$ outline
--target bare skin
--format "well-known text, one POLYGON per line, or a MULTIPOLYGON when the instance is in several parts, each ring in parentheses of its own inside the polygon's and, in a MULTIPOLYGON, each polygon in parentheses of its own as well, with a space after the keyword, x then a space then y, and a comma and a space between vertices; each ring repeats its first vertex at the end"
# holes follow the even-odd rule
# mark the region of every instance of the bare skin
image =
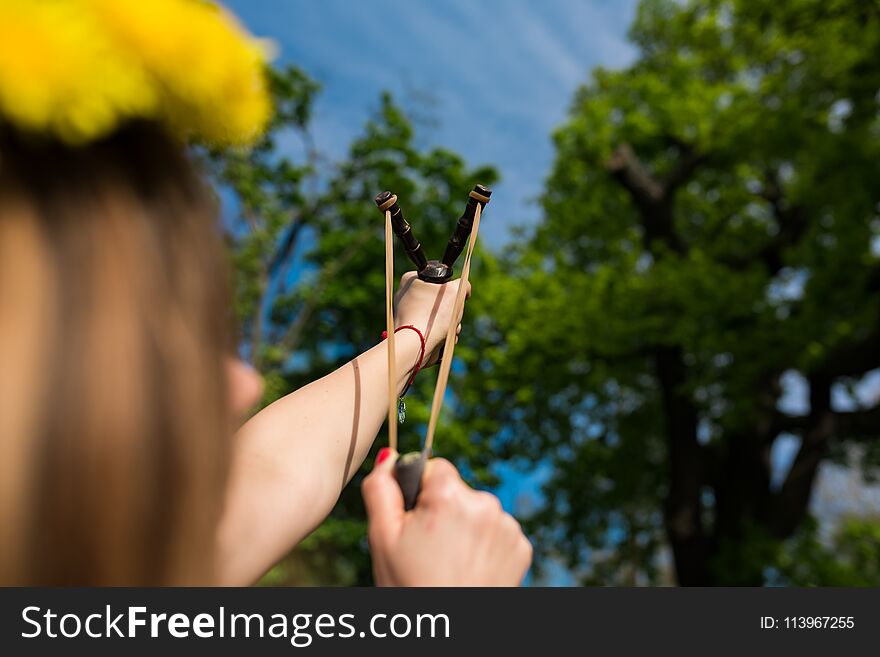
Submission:
MULTIPOLYGON (((219 531, 219 571, 221 584, 240 585, 252 583, 322 522, 331 511, 341 491, 365 459, 387 413, 387 341, 383 341, 336 371, 280 399, 250 419, 239 431, 235 441, 233 463, 225 511, 219 531)), ((459 324, 461 317, 451 317, 459 280, 439 286, 418 281, 412 272, 404 275, 396 301, 396 326, 411 324, 426 334, 427 362, 435 361, 450 324, 459 324)), ((261 390, 255 373, 240 362, 230 365, 230 397, 233 410, 240 413, 254 404, 261 390)), ((419 355, 420 341, 416 333, 406 330, 396 333, 397 390, 401 391, 419 355)), ((430 508, 487 505, 485 493, 476 493, 463 485, 450 487, 430 508)), ((374 559, 387 563, 396 557, 382 553, 384 542, 374 549, 374 559)), ((464 542, 473 538, 459 522, 455 530, 464 542)), ((419 534, 414 525, 406 536, 419 534)), ((378 513, 388 512, 386 507, 376 507, 378 513)), ((477 525, 470 532, 479 532, 477 525)))

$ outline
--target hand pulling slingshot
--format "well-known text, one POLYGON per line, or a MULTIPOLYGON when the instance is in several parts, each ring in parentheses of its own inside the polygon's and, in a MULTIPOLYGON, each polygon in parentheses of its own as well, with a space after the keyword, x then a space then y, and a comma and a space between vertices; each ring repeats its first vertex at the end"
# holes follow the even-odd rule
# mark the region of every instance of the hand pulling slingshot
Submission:
POLYGON ((401 240, 407 255, 417 268, 419 279, 433 284, 444 284, 452 279, 454 263, 467 245, 460 283, 453 308, 453 320, 450 324, 441 352, 441 359, 424 446, 421 451, 408 453, 400 457, 395 466, 395 475, 403 493, 406 510, 414 508, 419 494, 422 476, 426 461, 430 457, 434 435, 448 380, 454 352, 457 325, 456 318, 462 313, 470 270, 471 260, 479 228, 481 214, 492 193, 487 187, 477 184, 469 194, 467 204, 447 245, 441 260, 427 260, 422 249, 397 202, 397 196, 388 191, 376 195, 375 202, 385 218, 386 290, 386 328, 388 344, 388 387, 389 401, 388 418, 389 446, 397 450, 397 419, 400 414, 395 378, 396 367, 394 345, 393 292, 394 279, 393 262, 393 233, 401 240))

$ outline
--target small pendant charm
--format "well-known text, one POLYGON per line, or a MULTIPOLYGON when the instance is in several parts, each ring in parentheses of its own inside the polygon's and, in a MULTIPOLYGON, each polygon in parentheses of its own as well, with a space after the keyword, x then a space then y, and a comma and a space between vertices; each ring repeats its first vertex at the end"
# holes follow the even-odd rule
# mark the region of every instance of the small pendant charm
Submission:
POLYGON ((404 400, 401 396, 398 401, 398 420, 399 424, 404 424, 406 417, 406 405, 404 400))

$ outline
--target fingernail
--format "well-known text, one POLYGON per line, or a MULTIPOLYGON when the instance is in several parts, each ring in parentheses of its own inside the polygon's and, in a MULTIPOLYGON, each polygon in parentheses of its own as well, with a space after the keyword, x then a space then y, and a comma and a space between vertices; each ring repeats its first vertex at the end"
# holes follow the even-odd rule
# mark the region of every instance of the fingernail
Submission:
POLYGON ((378 452, 375 463, 375 467, 379 466, 383 462, 391 455, 392 451, 390 447, 384 447, 378 452))

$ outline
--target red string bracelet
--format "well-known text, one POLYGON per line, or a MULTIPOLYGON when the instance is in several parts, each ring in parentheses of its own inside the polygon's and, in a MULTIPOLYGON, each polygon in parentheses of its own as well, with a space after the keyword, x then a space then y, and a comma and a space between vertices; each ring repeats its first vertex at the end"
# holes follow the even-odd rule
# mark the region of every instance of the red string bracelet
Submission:
MULTIPOLYGON (((425 353, 426 343, 425 337, 419 329, 412 325, 404 325, 395 329, 394 333, 407 329, 414 331, 418 336, 420 340, 420 354, 417 363, 413 369, 410 377, 406 384, 403 395, 410 386, 411 386, 422 365, 425 353)), ((387 330, 382 332, 382 338, 383 340, 387 339, 387 330)))

